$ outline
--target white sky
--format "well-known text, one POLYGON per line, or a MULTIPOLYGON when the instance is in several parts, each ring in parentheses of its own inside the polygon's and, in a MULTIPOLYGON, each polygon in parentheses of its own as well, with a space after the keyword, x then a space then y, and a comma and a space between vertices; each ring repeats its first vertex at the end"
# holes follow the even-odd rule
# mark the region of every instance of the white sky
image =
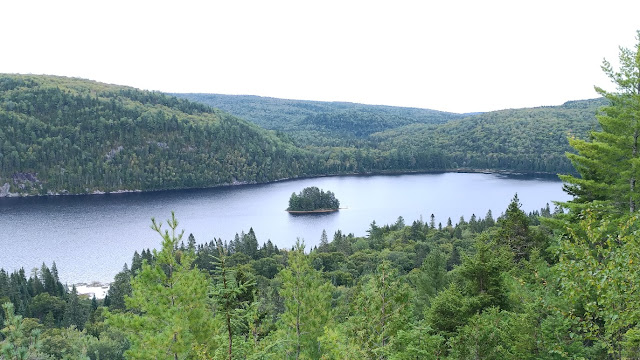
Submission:
POLYGON ((111 0, 53 1, 8 0, 0 2, 0 73, 22 73, 62 75, 167 92, 197 92, 258 95, 285 98, 419 107, 456 112, 467 112, 561 104, 565 101, 597 97, 593 85, 606 86, 610 83, 600 70, 601 59, 617 60, 618 46, 633 47, 640 24, 640 1, 491 0, 387 1, 286 1, 272 0, 250 1, 170 1, 111 0))

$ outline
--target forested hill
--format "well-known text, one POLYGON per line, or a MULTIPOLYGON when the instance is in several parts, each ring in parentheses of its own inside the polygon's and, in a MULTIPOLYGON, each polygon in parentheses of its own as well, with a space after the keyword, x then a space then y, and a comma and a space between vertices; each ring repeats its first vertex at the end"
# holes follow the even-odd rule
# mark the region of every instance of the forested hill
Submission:
POLYGON ((201 103, 194 102, 159 93, 65 77, 0 74, 0 197, 10 193, 31 194, 86 193, 123 190, 152 190, 205 187, 239 183, 258 183, 296 177, 336 174, 466 170, 567 173, 573 170, 564 154, 570 150, 566 136, 586 137, 588 130, 596 128, 595 113, 605 100, 590 100, 570 102, 561 106, 497 111, 468 116, 427 110, 342 103, 328 103, 244 97, 213 96, 229 102, 236 98, 233 115, 201 103), (244 115, 254 123, 234 116, 244 115))
MULTIPOLYGON (((548 106, 535 108, 513 109, 473 114, 455 114, 432 110, 356 104, 277 99, 264 97, 209 94, 175 94, 175 95, 222 109, 264 127, 282 132, 300 146, 315 147, 326 154, 331 147, 331 156, 341 160, 342 170, 373 171, 383 162, 383 170, 424 170, 483 169, 535 173, 569 173, 575 171, 564 154, 571 149, 567 140, 568 136, 586 137, 588 131, 597 128, 595 113, 607 102, 602 98, 567 102, 560 106, 548 106), (370 160, 368 154, 377 160, 370 160)), ((334 173, 338 168, 329 164, 334 173)))
POLYGON ((570 173, 575 171, 564 153, 571 151, 567 138, 572 137, 585 138, 589 131, 599 129, 595 116, 599 108, 608 103, 603 97, 589 100, 570 101, 560 106, 502 110, 479 114, 437 126, 418 124, 407 126, 376 134, 372 138, 380 150, 398 149, 403 152, 413 153, 436 149, 447 154, 450 168, 491 169, 504 169, 523 172, 570 173))
POLYGON ((264 128, 285 132, 301 145, 340 145, 346 142, 353 143, 360 139, 366 138, 371 134, 411 124, 440 124, 463 117, 465 115, 426 109, 361 104, 344 102, 329 102, 283 99, 246 95, 230 95, 191 93, 189 94, 171 94, 178 97, 209 105, 250 121, 264 128))
POLYGON ((139 190, 204 187, 241 182, 262 182, 308 174, 310 163, 307 154, 289 142, 283 141, 274 134, 255 125, 204 105, 182 100, 159 93, 77 79, 50 76, 0 75, 0 193, 44 194, 51 193, 88 193, 96 191, 139 190))

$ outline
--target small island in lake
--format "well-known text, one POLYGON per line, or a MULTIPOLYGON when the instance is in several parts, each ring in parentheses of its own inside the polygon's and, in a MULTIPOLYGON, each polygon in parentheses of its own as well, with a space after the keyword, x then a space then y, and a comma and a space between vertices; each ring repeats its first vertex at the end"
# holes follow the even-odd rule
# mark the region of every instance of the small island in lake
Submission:
POLYGON ((336 198, 334 193, 330 191, 324 191, 316 187, 305 187, 299 194, 293 193, 289 200, 289 207, 285 210, 292 214, 302 214, 319 213, 334 212, 339 210, 340 204, 339 200, 336 198))

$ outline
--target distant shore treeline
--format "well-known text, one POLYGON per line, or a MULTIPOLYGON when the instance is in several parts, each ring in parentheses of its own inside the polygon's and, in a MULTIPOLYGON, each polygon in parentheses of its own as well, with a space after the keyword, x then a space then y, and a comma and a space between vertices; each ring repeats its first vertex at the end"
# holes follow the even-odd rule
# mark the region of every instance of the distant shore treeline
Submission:
MULTIPOLYGON (((270 121, 255 121, 265 128, 213 108, 217 103, 201 104, 158 93, 70 78, 27 75, 0 75, 0 196, 15 195, 77 194, 122 191, 144 191, 269 182, 284 179, 326 175, 426 171, 443 171, 459 169, 552 173, 573 171, 563 153, 568 150, 567 134, 582 136, 595 124, 593 116, 601 100, 568 103, 559 107, 513 110, 475 115, 471 117, 428 110, 326 103, 322 106, 311 102, 270 108, 265 105, 260 109, 270 121)), ((230 110, 247 109, 241 116, 256 120, 255 108, 240 102, 230 110)), ((204 101, 208 96, 199 96, 194 99, 204 101)))

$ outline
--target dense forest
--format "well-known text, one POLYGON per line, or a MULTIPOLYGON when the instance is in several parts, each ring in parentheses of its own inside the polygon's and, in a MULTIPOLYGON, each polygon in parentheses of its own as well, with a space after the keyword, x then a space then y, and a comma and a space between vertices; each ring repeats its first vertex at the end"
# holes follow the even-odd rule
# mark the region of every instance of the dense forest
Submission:
POLYGON ((420 219, 407 224, 401 216, 394 224, 380 225, 372 222, 364 238, 336 231, 331 240, 324 232, 317 247, 307 249, 301 240, 292 249, 279 249, 269 241, 261 245, 252 228, 230 240, 217 239, 200 243, 191 235, 185 239, 174 214, 166 221, 150 220, 161 241, 157 249, 133 253, 131 262, 116 275, 105 300, 80 298, 75 289, 60 285, 55 264, 30 271, 0 272, 0 299, 3 303, 0 359, 612 359, 636 359, 640 357, 640 213, 639 167, 640 107, 640 30, 636 47, 620 51, 620 71, 605 61, 602 67, 617 88, 616 93, 596 88, 607 101, 597 116, 598 126, 586 136, 569 138, 573 151, 567 155, 578 174, 561 176, 572 200, 525 215, 516 195, 497 220, 492 213, 440 224, 420 219))
POLYGON ((290 143, 252 124, 206 106, 157 93, 101 84, 89 81, 47 76, 1 75, 0 81, 0 185, 8 183, 8 192, 33 194, 68 193, 88 193, 96 191, 141 190, 205 187, 227 184, 251 182, 265 182, 286 178, 314 174, 308 154, 290 143))
POLYGON ((302 212, 324 210, 336 210, 340 208, 340 203, 333 192, 322 190, 314 186, 305 188, 297 194, 293 192, 289 200, 289 205, 286 211, 295 212, 302 212))
POLYGON ((376 171, 379 161, 384 161, 387 170, 411 169, 418 170, 443 169, 498 170, 546 173, 570 173, 574 170, 564 153, 570 149, 567 136, 585 137, 588 132, 598 127, 595 117, 598 108, 608 103, 604 98, 568 102, 562 105, 525 109, 514 109, 475 114, 453 114, 424 109, 401 108, 355 104, 274 99, 261 97, 208 94, 173 94, 179 97, 207 104, 253 122, 265 128, 275 130, 287 135, 299 146, 330 153, 340 153, 339 159, 348 159, 347 164, 354 171, 376 171))
POLYGON ((588 131, 598 127, 594 117, 597 108, 608 101, 603 99, 570 102, 561 106, 501 111, 466 116, 429 110, 353 104, 292 101, 251 97, 230 97, 201 95, 188 97, 216 106, 222 105, 257 124, 252 123, 206 105, 158 93, 70 78, 27 75, 0 75, 0 196, 60 194, 209 187, 229 184, 260 183, 290 178, 335 174, 462 170, 563 173, 575 173, 564 153, 571 150, 566 136, 586 137, 588 131))
POLYGON ((242 95, 198 94, 170 94, 178 97, 212 106, 254 123, 264 128, 284 133, 292 137, 299 145, 330 146, 341 146, 356 143, 374 133, 412 124, 442 124, 454 119, 462 118, 464 115, 425 109, 409 108, 339 102, 329 102, 294 100, 242 95))
POLYGON ((527 109, 512 109, 484 113, 438 126, 416 125, 407 126, 376 134, 372 137, 380 150, 389 151, 395 149, 399 152, 419 154, 437 149, 445 155, 450 168, 488 169, 507 169, 518 172, 569 173, 573 172, 573 167, 564 152, 572 151, 566 138, 571 137, 585 138, 590 130, 599 129, 595 116, 598 109, 608 103, 604 98, 590 100, 571 101, 562 105, 527 109))
MULTIPOLYGON (((114 359, 135 358, 143 359, 170 358, 208 359, 279 358, 439 358, 450 353, 453 359, 476 339, 465 339, 463 331, 473 333, 479 312, 487 309, 487 328, 495 321, 508 321, 529 330, 518 337, 520 349, 514 355, 525 355, 535 345, 528 337, 533 330, 528 323, 533 317, 555 322, 560 313, 541 315, 535 313, 542 305, 528 310, 518 299, 552 291, 538 283, 525 285, 521 281, 532 278, 529 270, 541 268, 543 280, 548 277, 547 261, 552 255, 540 249, 549 245, 548 228, 541 226, 539 219, 552 217, 550 208, 526 215, 519 209, 517 195, 503 216, 496 221, 490 212, 483 217, 460 218, 457 224, 414 221, 407 225, 401 217, 395 224, 380 226, 372 222, 366 238, 336 232, 330 240, 324 232, 319 245, 306 253, 303 242, 290 249, 279 249, 269 241, 261 245, 252 229, 227 242, 220 239, 198 244, 193 235, 184 240, 176 219, 171 217, 165 224, 152 223, 162 241, 159 250, 142 250, 117 274, 105 300, 79 298, 75 289, 62 288, 55 263, 50 271, 46 264, 27 275, 23 269, 10 274, 0 269, 0 297, 5 303, 4 345, 11 344, 5 352, 8 359, 21 348, 32 358, 114 359), (507 243, 491 241, 508 233, 527 245, 513 253, 507 243)), ((557 346, 576 347, 581 340, 564 336, 559 344, 552 330, 545 335, 550 343, 524 358, 540 358, 534 355, 557 346)), ((492 344, 483 345, 485 352, 490 351, 492 344)))

